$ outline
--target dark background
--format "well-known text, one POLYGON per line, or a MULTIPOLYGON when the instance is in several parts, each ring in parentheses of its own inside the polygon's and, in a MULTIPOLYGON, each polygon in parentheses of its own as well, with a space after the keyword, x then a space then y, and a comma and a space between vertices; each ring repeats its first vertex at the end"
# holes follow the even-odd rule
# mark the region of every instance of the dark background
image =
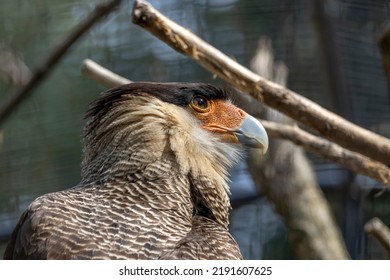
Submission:
MULTIPOLYGON (((382 59, 376 40, 390 13, 388 1, 359 0, 202 0, 168 0, 164 1, 150 1, 156 9, 193 32, 239 62, 248 67, 262 36, 268 36, 272 41, 276 60, 284 62, 289 69, 288 87, 327 108, 360 125, 385 136, 390 137, 390 119, 389 96, 382 64, 382 59)), ((79 74, 82 59, 90 58, 119 74, 135 81, 198 81, 219 84, 219 80, 188 58, 174 51, 145 31, 131 23, 130 15, 133 2, 124 0, 120 8, 92 29, 75 45, 49 76, 0 128, 0 255, 20 214, 34 198, 42 194, 60 190, 73 186, 80 181, 81 139, 87 105, 105 88, 79 74)), ((315 167, 318 180, 328 199, 342 232, 352 259, 386 259, 386 254, 376 241, 364 234, 363 225, 369 219, 376 215, 390 226, 390 204, 389 191, 378 193, 381 188, 376 182, 309 154, 315 167)), ((19 0, 0 0, 0 47, 6 46, 16 52, 32 71, 43 60, 50 50, 101 1, 19 0)), ((282 221, 264 197, 256 193, 243 161, 232 173, 233 206, 231 230, 247 259, 294 259, 282 221)), ((16 88, 3 79, 0 83, 0 100, 16 88)))

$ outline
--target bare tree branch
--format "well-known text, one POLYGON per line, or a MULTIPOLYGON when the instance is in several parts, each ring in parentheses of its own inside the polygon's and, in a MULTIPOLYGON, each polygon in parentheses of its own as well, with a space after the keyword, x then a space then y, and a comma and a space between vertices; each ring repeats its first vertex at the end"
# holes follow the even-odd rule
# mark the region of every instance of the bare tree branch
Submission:
MULTIPOLYGON (((246 158, 248 170, 255 184, 268 199, 273 202, 276 212, 282 216, 288 229, 288 235, 296 256, 301 259, 350 259, 349 254, 342 237, 341 232, 334 219, 328 203, 318 183, 311 163, 302 149, 290 141, 282 140, 275 140, 270 142, 267 155, 262 157, 256 149, 251 149, 246 158)), ((250 63, 251 69, 261 76, 283 86, 287 84, 289 69, 283 62, 276 62, 273 53, 272 40, 266 36, 262 36, 258 42, 258 46, 250 63)), ((265 110, 259 117, 266 120, 290 126, 297 124, 291 118, 265 105, 261 105, 265 110)))
POLYGON ((133 82, 121 76, 120 76, 109 70, 103 67, 97 63, 89 59, 85 59, 82 64, 81 68, 81 72, 83 75, 88 77, 96 81, 104 86, 108 88, 114 87, 133 82))
MULTIPOLYGON (((372 178, 385 185, 390 184, 390 170, 383 164, 369 159, 369 158, 343 148, 336 144, 317 136, 315 136, 301 129, 298 126, 286 125, 268 121, 262 120, 261 121, 270 137, 278 139, 279 138, 289 140, 296 144, 301 146, 308 150, 321 156, 327 160, 341 164, 357 173, 363 174, 372 178)), ((132 82, 124 77, 118 75, 89 59, 83 61, 81 68, 82 74, 109 88, 132 82)), ((245 107, 251 103, 249 101, 241 100, 241 105, 245 107)))
POLYGON ((390 257, 390 230, 379 218, 375 217, 370 220, 366 223, 364 228, 366 232, 370 234, 376 238, 382 245, 386 250, 390 257))
POLYGON ((9 115, 32 91, 47 75, 60 60, 71 46, 98 21, 105 16, 121 3, 121 0, 111 0, 97 5, 93 11, 80 23, 70 32, 69 36, 64 39, 58 46, 53 49, 44 61, 35 71, 27 83, 14 93, 10 94, 0 105, 0 123, 6 119, 9 115))
POLYGON ((132 22, 144 28, 165 42, 177 51, 189 56, 211 72, 257 99, 316 130, 323 136, 340 145, 390 166, 390 140, 354 124, 327 110, 292 91, 263 78, 244 67, 202 40, 189 31, 169 19, 157 11, 147 2, 136 0, 133 7, 132 22))
POLYGON ((297 126, 285 125, 264 120, 261 121, 270 137, 286 139, 291 141, 297 145, 301 146, 307 150, 315 153, 327 160, 333 162, 340 164, 357 173, 359 173, 370 177, 385 185, 390 185, 390 170, 386 165, 376 161, 374 161, 358 153, 353 152, 318 136, 315 136, 301 129, 297 126))

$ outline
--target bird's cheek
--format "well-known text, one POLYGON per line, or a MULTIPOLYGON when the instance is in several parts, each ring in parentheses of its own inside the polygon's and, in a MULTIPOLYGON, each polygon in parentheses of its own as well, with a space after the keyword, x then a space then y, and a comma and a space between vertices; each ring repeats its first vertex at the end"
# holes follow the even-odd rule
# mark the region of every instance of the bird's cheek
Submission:
POLYGON ((238 139, 234 133, 233 133, 231 128, 227 128, 225 124, 218 123, 212 122, 214 123, 204 123, 202 126, 203 129, 211 133, 216 136, 222 141, 224 142, 235 143, 239 142, 238 139))
POLYGON ((224 133, 220 134, 219 138, 224 142, 233 143, 237 143, 239 142, 237 138, 234 134, 230 133, 224 133))

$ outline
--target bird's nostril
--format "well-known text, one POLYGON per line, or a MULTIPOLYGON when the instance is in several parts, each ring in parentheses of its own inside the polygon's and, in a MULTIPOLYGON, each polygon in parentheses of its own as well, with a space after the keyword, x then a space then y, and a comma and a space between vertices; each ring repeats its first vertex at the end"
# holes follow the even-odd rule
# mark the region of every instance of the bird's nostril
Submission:
POLYGON ((238 108, 238 112, 241 117, 244 117, 246 114, 243 110, 239 109, 238 108))

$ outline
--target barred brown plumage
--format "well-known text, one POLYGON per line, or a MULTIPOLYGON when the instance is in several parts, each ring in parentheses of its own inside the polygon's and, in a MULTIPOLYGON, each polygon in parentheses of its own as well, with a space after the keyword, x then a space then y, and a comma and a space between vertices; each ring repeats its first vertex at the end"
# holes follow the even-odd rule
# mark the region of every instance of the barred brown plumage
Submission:
POLYGON ((230 204, 228 195, 227 170, 238 158, 240 152, 235 142, 267 150, 268 138, 260 123, 230 103, 225 92, 211 85, 196 83, 133 83, 106 91, 92 104, 87 114, 88 121, 85 128, 81 183, 74 187, 63 191, 44 195, 34 200, 22 215, 4 255, 4 259, 242 259, 239 248, 227 229, 230 204))

